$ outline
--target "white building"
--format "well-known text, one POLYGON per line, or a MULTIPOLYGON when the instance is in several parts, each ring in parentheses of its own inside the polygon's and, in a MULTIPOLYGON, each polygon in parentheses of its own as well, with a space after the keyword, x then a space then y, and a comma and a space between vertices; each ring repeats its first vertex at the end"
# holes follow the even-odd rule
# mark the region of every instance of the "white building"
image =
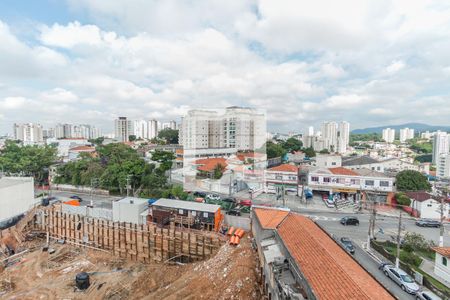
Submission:
POLYGON ((324 122, 321 127, 321 138, 316 139, 315 146, 313 141, 313 147, 319 151, 327 148, 330 152, 343 153, 347 151, 349 144, 350 128, 350 124, 345 121, 339 123, 333 122, 324 122), (323 149, 317 149, 322 146, 323 142, 323 149))
POLYGON ((445 132, 443 132, 439 131, 434 134, 433 140, 433 144, 432 163, 436 165, 438 158, 442 155, 450 154, 449 153, 449 147, 450 149, 449 143, 450 135, 449 135, 445 132))
POLYGON ((293 165, 287 164, 283 164, 278 166, 265 170, 264 183, 264 193, 271 193, 282 194, 284 189, 284 192, 292 193, 296 195, 299 195, 298 167, 293 165))
POLYGON ((350 125, 348 122, 344 121, 338 124, 338 128, 337 147, 336 152, 339 153, 346 153, 349 145, 350 137, 350 125))
POLYGON ((332 154, 317 154, 314 161, 312 162, 312 166, 320 167, 322 168, 326 168, 341 167, 342 165, 342 158, 340 155, 332 154))
POLYGON ((34 192, 34 182, 33 177, 0 177, 0 228, 7 226, 12 221, 32 208, 35 203, 34 192))
POLYGON ((148 138, 151 139, 156 138, 158 134, 158 121, 153 119, 148 121, 148 138))
POLYGON ((23 142, 24 145, 29 145, 43 143, 43 129, 41 125, 39 124, 29 123, 25 123, 23 124, 14 124, 14 138, 23 142))
POLYGON ((141 215, 148 207, 148 199, 132 197, 127 197, 113 202, 113 222, 123 222, 135 224, 142 224, 144 220, 142 219, 141 215))
POLYGON ((132 121, 128 120, 127 117, 119 117, 119 118, 115 120, 115 138, 120 141, 122 142, 126 142, 129 140, 129 136, 133 134, 134 133, 132 121))
POLYGON ((395 129, 388 128, 384 128, 382 132, 382 139, 388 143, 393 143, 395 139, 395 129))
POLYGON ((433 247, 433 249, 436 253, 435 258, 435 262, 434 273, 437 275, 438 279, 442 279, 447 286, 450 286, 450 261, 449 263, 450 257, 450 247, 433 247))
POLYGON ((400 129, 400 133, 399 138, 400 142, 403 143, 410 139, 413 139, 414 137, 414 129, 406 128, 402 128, 404 129, 400 129))
MULTIPOLYGON (((411 199, 410 207, 411 207, 418 212, 418 217, 425 219, 429 219, 440 220, 441 210, 440 212, 441 207, 441 203, 440 199, 426 192, 409 192, 405 194, 411 199)), ((450 206, 445 201, 443 209, 443 215, 447 219, 450 206)))
POLYGON ((180 143, 187 149, 224 148, 235 148, 238 150, 253 150, 262 147, 266 139, 266 117, 264 113, 255 109, 235 107, 229 107, 224 110, 191 110, 182 118, 180 130, 180 143))
POLYGON ((441 154, 436 163, 436 173, 437 177, 442 178, 450 178, 450 154, 443 154, 442 156, 441 154))
POLYGON ((149 125, 148 121, 144 120, 136 120, 135 119, 133 128, 134 130, 134 135, 139 139, 148 139, 149 137, 149 130, 148 132, 149 126, 147 125, 149 125))
POLYGON ((322 137, 324 144, 324 148, 328 149, 331 153, 337 151, 337 146, 338 128, 338 124, 335 122, 324 122, 321 127, 322 137))

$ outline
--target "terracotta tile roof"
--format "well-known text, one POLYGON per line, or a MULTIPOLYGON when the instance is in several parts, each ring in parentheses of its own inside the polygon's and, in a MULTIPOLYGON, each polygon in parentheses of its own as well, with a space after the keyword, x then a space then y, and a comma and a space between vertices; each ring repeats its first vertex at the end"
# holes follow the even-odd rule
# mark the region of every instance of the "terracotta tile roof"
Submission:
POLYGON ((275 229, 284 219, 289 213, 289 211, 281 210, 273 208, 253 208, 254 212, 257 218, 263 229, 275 229))
POLYGON ((95 147, 89 146, 79 146, 71 148, 70 147, 70 151, 74 151, 87 152, 87 151, 91 152, 95 151, 95 147))
POLYGON ((284 164, 274 167, 268 169, 268 171, 273 171, 286 172, 290 172, 297 173, 298 171, 298 167, 293 165, 287 164, 284 164))
POLYGON ((278 227, 278 232, 283 242, 286 246, 289 252, 295 260, 318 299, 325 299, 329 300, 340 299, 375 299, 379 300, 384 299, 394 299, 389 293, 354 260, 335 242, 311 220, 306 217, 294 213, 290 213, 278 227))
POLYGON ((183 154, 184 152, 184 150, 182 149, 177 149, 175 150, 176 154, 183 154))
POLYGON ((196 164, 201 166, 197 167, 197 170, 206 172, 210 172, 214 170, 216 166, 220 164, 221 165, 226 168, 228 165, 225 158, 208 158, 204 159, 200 159, 196 161, 196 164))
POLYGON ((339 175, 345 175, 358 176, 359 174, 352 170, 342 167, 338 167, 334 168, 329 168, 329 170, 332 174, 339 175))
POLYGON ((262 158, 266 155, 261 153, 255 152, 238 152, 236 155, 236 156, 239 160, 243 161, 247 158, 262 158))
POLYGON ((432 195, 425 191, 419 191, 415 192, 406 192, 405 194, 410 198, 420 202, 430 199, 433 199, 434 197, 432 195))
POLYGON ((443 256, 448 257, 446 258, 450 258, 450 247, 433 247, 432 249, 436 252, 443 256))

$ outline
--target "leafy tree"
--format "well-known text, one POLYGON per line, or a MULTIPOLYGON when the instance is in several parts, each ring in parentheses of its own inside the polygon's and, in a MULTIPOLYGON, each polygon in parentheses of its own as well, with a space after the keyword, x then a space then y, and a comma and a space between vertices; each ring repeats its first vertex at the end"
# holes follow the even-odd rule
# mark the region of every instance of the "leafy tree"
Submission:
POLYGON ((159 150, 155 150, 152 154, 152 160, 155 161, 162 163, 160 168, 166 171, 170 169, 171 169, 173 161, 176 158, 174 154, 171 152, 159 150))
POLYGON ((431 190, 431 185, 428 181, 426 176, 417 171, 410 170, 406 170, 398 173, 396 179, 397 190, 402 191, 417 191, 424 190, 428 191, 431 190))
POLYGON ((318 152, 321 154, 329 154, 330 153, 328 149, 322 149, 322 150, 318 152))
POLYGON ((129 136, 128 140, 131 142, 138 140, 137 139, 136 135, 129 135, 129 136))
POLYGON ((97 145, 102 145, 104 141, 105 138, 103 137, 98 137, 100 138, 93 139, 89 139, 88 141, 93 144, 99 146, 97 145))
POLYGON ((222 164, 218 163, 215 167, 214 169, 213 176, 214 179, 220 179, 223 175, 223 171, 224 173, 225 168, 222 164))
POLYGON ((411 199, 405 194, 401 192, 397 193, 396 193, 395 197, 398 204, 404 206, 410 206, 411 202, 411 199))
POLYGON ((179 133, 178 130, 174 130, 169 128, 168 128, 161 130, 158 134, 158 138, 166 141, 167 144, 178 144, 178 137, 179 133))
POLYGON ((295 138, 291 137, 281 144, 281 145, 287 152, 298 151, 302 148, 303 144, 301 141, 295 138))
POLYGON ((381 142, 382 140, 382 135, 378 133, 357 134, 355 134, 351 133, 350 136, 350 145, 352 146, 356 145, 354 143, 359 141, 363 141, 367 142, 368 141, 381 142))
POLYGON ((403 243, 403 247, 406 247, 405 246, 413 251, 427 251, 431 248, 429 247, 435 246, 431 243, 422 235, 418 233, 412 232, 407 232, 404 237, 403 243))
POLYGON ((316 153, 312 147, 308 147, 310 148, 304 148, 303 151, 307 157, 315 157, 316 155, 316 153))
POLYGON ((24 174, 33 176, 37 183, 41 184, 45 182, 48 175, 48 169, 57 159, 57 149, 53 146, 44 146, 32 145, 22 146, 16 141, 7 141, 4 148, 0 151, 0 170, 3 170, 7 174, 24 174))
POLYGON ((267 156, 269 159, 272 158, 281 157, 285 155, 286 154, 286 150, 279 144, 276 144, 270 141, 269 140, 266 144, 266 150, 267 156))

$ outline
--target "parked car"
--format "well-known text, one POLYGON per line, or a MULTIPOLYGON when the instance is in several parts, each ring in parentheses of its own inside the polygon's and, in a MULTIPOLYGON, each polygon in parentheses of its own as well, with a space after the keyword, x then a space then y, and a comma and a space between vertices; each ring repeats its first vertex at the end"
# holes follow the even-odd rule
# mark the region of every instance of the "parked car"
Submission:
POLYGON ((342 237, 340 240, 342 244, 344 247, 344 249, 352 254, 356 253, 355 252, 355 249, 353 244, 351 240, 350 239, 346 237, 342 237))
POLYGON ((344 216, 346 217, 341 218, 340 222, 341 224, 346 226, 347 225, 359 225, 359 219, 356 217, 348 216, 344 216))
POLYGON ((241 213, 239 209, 235 208, 233 209, 232 209, 226 212, 228 213, 225 214, 237 216, 241 216, 241 213))
POLYGON ((248 206, 248 207, 252 206, 252 201, 249 199, 244 199, 240 201, 240 204, 243 206, 248 206))
POLYGON ((441 298, 434 293, 428 290, 420 290, 420 291, 416 293, 416 300, 442 300, 442 298, 441 298))
POLYGON ((438 228, 442 225, 441 224, 440 222, 436 220, 424 219, 418 219, 415 224, 420 227, 434 227, 438 228))
POLYGON ((218 201, 222 199, 221 198, 219 195, 215 194, 209 194, 205 196, 207 197, 206 198, 210 200, 218 201))
POLYGON ((236 199, 232 197, 230 197, 222 199, 222 201, 232 203, 236 203, 236 199))
POLYGON ((382 261, 379 265, 378 269, 381 270, 383 270, 386 265, 390 265, 393 263, 389 262, 382 261))
POLYGON ((70 199, 75 199, 79 201, 80 203, 82 200, 82 198, 81 197, 76 195, 72 195, 71 197, 70 195, 70 199))
POLYGON ((412 294, 416 294, 420 289, 419 285, 415 282, 413 278, 411 277, 405 272, 399 268, 394 267, 396 266, 390 265, 385 265, 383 269, 384 274, 398 284, 402 289, 408 293, 412 294))
POLYGON ((196 191, 192 194, 196 197, 200 197, 205 198, 207 194, 204 192, 196 191))

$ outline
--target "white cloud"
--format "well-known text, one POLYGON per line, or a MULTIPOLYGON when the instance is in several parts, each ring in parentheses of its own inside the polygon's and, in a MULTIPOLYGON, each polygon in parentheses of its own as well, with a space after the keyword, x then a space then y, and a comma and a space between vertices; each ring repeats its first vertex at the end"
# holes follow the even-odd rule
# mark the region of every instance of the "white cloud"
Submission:
POLYGON ((386 67, 386 71, 389 73, 395 73, 401 70, 405 67, 405 63, 401 61, 395 61, 390 64, 390 65, 386 67))
MULTIPOLYGON (((71 48, 77 45, 81 44, 95 46, 101 43, 103 38, 100 34, 100 30, 97 26, 93 25, 82 25, 76 21, 70 23, 65 26, 57 24, 57 23, 50 27, 44 25, 41 29, 41 34, 40 38, 43 44, 51 46, 55 46, 65 48, 71 48)), ((109 33, 103 34, 109 39, 111 38, 109 33)))

